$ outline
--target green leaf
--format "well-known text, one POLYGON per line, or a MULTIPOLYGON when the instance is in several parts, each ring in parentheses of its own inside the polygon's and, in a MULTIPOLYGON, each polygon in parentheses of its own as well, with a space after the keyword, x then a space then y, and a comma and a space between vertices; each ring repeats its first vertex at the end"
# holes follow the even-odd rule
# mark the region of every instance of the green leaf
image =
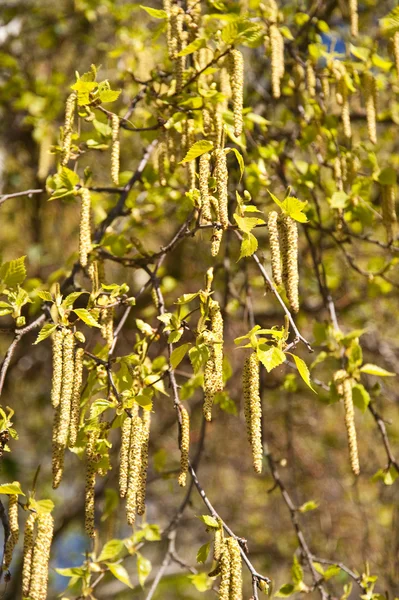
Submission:
POLYGON ((25 495, 22 491, 20 485, 20 483, 16 481, 13 482, 0 485, 0 494, 4 494, 21 495, 25 496, 25 495))
POLYGON ((73 567, 69 568, 55 568, 55 571, 60 575, 64 577, 75 577, 82 578, 87 574, 87 570, 83 567, 73 567))
POLYGON ((146 580, 151 571, 152 567, 150 560, 146 558, 139 553, 137 553, 137 567, 139 582, 142 587, 143 587, 146 580))
POLYGON ((116 101, 119 97, 121 93, 121 90, 115 90, 108 89, 101 91, 99 94, 100 99, 102 103, 108 103, 116 101))
POLYGON ((201 140, 194 143, 188 151, 184 159, 178 164, 183 164, 191 161, 213 149, 213 143, 209 141, 205 140, 201 140))
POLYGON ((112 539, 105 544, 102 549, 97 561, 100 562, 112 560, 117 560, 120 554, 125 547, 123 540, 116 539, 112 539))
POLYGON ((353 403, 364 413, 366 410, 370 401, 370 396, 369 394, 362 384, 355 383, 352 387, 353 403))
POLYGON ((300 584, 303 580, 304 574, 303 575, 303 570, 300 564, 296 555, 294 555, 293 562, 293 564, 291 570, 292 579, 295 585, 296 585, 300 584))
POLYGON ((30 507, 35 509, 36 510, 38 514, 48 514, 52 512, 54 508, 54 504, 52 500, 48 499, 45 499, 37 501, 32 499, 30 499, 29 503, 30 507))
POLYGON ((242 242, 241 244, 239 260, 243 258, 252 256, 256 251, 258 247, 258 241, 256 237, 251 233, 244 233, 242 242))
POLYGON ((221 528, 217 520, 213 517, 209 515, 200 515, 202 516, 198 516, 198 517, 206 526, 212 528, 217 529, 221 528))
POLYGON ((308 385, 313 392, 317 394, 316 390, 313 387, 310 380, 310 375, 309 370, 305 362, 299 357, 295 355, 290 353, 291 355, 294 359, 297 369, 304 382, 308 385))
POLYGON ((203 38, 198 38, 191 43, 189 44, 182 50, 177 54, 178 57, 182 57, 191 54, 201 48, 202 48, 206 46, 206 40, 203 38))
POLYGON ((37 293, 38 297, 47 302, 52 302, 53 300, 51 293, 47 291, 41 290, 39 290, 35 293, 37 293))
POLYGON ((3 263, 0 268, 0 279, 6 286, 14 288, 18 285, 22 284, 26 277, 26 273, 25 260, 26 256, 19 257, 20 258, 3 263))
POLYGON ((126 585, 133 590, 133 586, 130 581, 129 576, 124 566, 120 564, 109 563, 107 562, 105 563, 109 570, 114 576, 116 578, 126 585))
POLYGON ((79 183, 79 175, 67 167, 63 167, 59 174, 59 181, 62 187, 71 190, 79 183))
POLYGON ((73 312, 86 324, 91 327, 96 327, 101 328, 101 326, 97 321, 87 309, 74 309, 73 312))
POLYGON ((275 346, 269 347, 263 344, 258 347, 257 351, 257 355, 259 359, 265 367, 268 372, 285 362, 286 357, 283 351, 279 348, 275 346), (267 348, 266 351, 263 347, 267 348))
POLYGON ((40 331, 34 343, 34 345, 35 345, 52 335, 52 333, 56 330, 57 326, 56 324, 52 324, 48 323, 50 324, 45 324, 41 330, 40 331))
POLYGON ((298 510, 302 513, 304 513, 317 509, 319 505, 316 501, 312 500, 310 500, 301 505, 298 510))
POLYGON ((395 185, 396 183, 397 177, 396 172, 392 167, 388 167, 381 170, 378 176, 378 182, 382 185, 395 185))
POLYGON ((191 345, 190 343, 186 343, 174 349, 171 354, 170 359, 171 368, 176 369, 177 367, 183 359, 191 345))
POLYGON ((390 372, 376 365, 367 363, 360 368, 360 372, 377 376, 384 377, 391 377, 396 376, 396 374, 392 372, 390 372))
POLYGON ((193 369, 194 373, 198 373, 201 367, 205 364, 209 357, 209 352, 208 348, 206 344, 200 344, 200 345, 193 347, 189 350, 189 358, 191 362, 193 369))
POLYGON ((380 25, 382 32, 386 35, 392 36, 397 31, 399 31, 399 7, 395 7, 388 15, 380 20, 380 25))
POLYGON ((253 229, 258 225, 266 223, 264 220, 256 217, 242 217, 235 213, 234 218, 240 230, 245 233, 250 233, 252 229, 253 229))
POLYGON ((157 19, 166 19, 168 15, 166 11, 144 6, 145 5, 140 5, 140 9, 141 8, 146 11, 149 15, 157 19))
POLYGON ((203 592, 207 591, 210 587, 212 583, 212 582, 206 573, 198 573, 200 574, 190 575, 188 577, 195 587, 199 592, 203 592))
POLYGON ((295 585, 287 583, 289 584, 284 584, 275 595, 276 597, 280 597, 284 598, 288 597, 292 595, 295 589, 295 585))
MULTIPOLYGON (((175 303, 175 304, 180 305, 182 305, 190 302, 199 296, 199 292, 195 292, 197 293, 184 294, 180 297, 179 297, 175 303)), ((158 318, 161 320, 159 316, 158 318)))
POLYGON ((210 543, 208 542, 200 547, 197 553, 196 558, 197 563, 201 564, 205 563, 208 557, 210 549, 210 543))
POLYGON ((240 169, 240 181, 241 181, 244 171, 245 167, 244 164, 244 160, 242 155, 237 148, 229 148, 228 151, 230 151, 234 152, 235 155, 240 169))
POLYGON ((338 209, 344 209, 347 205, 349 197, 345 192, 341 191, 338 191, 333 193, 330 200, 329 205, 330 203, 331 208, 338 209))
POLYGON ((307 202, 300 201, 299 199, 289 196, 291 197, 286 198, 281 205, 282 210, 289 216, 293 219, 299 222, 304 223, 308 220, 306 216, 303 212, 303 210, 306 206, 307 202))

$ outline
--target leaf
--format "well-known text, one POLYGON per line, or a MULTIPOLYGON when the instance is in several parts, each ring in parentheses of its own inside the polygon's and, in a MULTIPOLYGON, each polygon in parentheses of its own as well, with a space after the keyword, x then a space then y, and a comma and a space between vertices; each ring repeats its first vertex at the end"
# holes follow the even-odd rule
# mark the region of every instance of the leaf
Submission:
POLYGON ((157 19, 166 19, 168 15, 166 11, 144 6, 145 5, 140 5, 140 9, 141 8, 146 11, 149 15, 157 19))
POLYGON ((296 585, 300 584, 303 580, 304 574, 303 575, 303 570, 301 566, 298 561, 298 557, 294 554, 293 563, 291 570, 292 579, 295 585, 296 585))
POLYGON ((96 562, 100 562, 112 560, 116 560, 121 552, 125 546, 123 540, 116 539, 112 539, 106 543, 103 547, 99 556, 96 562))
POLYGON ((206 40, 203 38, 198 38, 191 43, 189 44, 182 50, 176 55, 179 57, 183 57, 193 53, 194 52, 201 48, 204 48, 206 45, 206 40))
POLYGON ((101 328, 101 326, 97 321, 87 309, 74 309, 73 312, 86 324, 91 327, 96 327, 101 328))
POLYGON ((293 219, 299 222, 304 223, 308 220, 306 216, 303 212, 303 210, 306 206, 307 202, 300 201, 299 199, 290 196, 283 201, 281 207, 285 213, 293 219))
POLYGON ((205 140, 201 140, 194 143, 188 151, 184 159, 178 164, 183 164, 191 161, 213 149, 213 143, 209 141, 205 140))
POLYGON ((39 514, 48 514, 52 512, 54 508, 54 504, 52 500, 48 499, 38 500, 40 501, 34 501, 32 498, 29 502, 30 506, 36 510, 39 514))
POLYGON ((35 345, 52 335, 52 333, 56 330, 57 326, 56 324, 52 324, 48 323, 43 326, 38 335, 34 343, 34 345, 35 345))
POLYGON ((99 95, 100 99, 102 103, 108 103, 113 102, 117 100, 121 93, 121 90, 114 90, 108 89, 100 92, 99 95))
POLYGON ((281 208, 283 203, 275 196, 268 190, 268 192, 274 202, 281 208))
POLYGON ((310 375, 309 370, 305 362, 299 357, 295 355, 290 353, 291 355, 294 359, 297 369, 304 382, 308 385, 313 392, 317 394, 316 390, 313 387, 310 380, 310 375))
POLYGON ((250 233, 252 229, 253 229, 258 225, 266 223, 264 220, 256 217, 242 217, 235 213, 234 218, 240 230, 245 233, 250 233))
POLYGON ((333 193, 329 202, 331 208, 338 209, 343 209, 346 207, 349 197, 345 192, 341 191, 338 191, 333 193))
POLYGON ((395 32, 399 30, 399 7, 395 7, 386 17, 380 19, 380 26, 383 33, 387 35, 392 36, 395 32))
POLYGON ((317 509, 319 505, 316 501, 312 500, 310 500, 301 505, 298 510, 302 513, 307 513, 305 512, 311 511, 317 509))
POLYGON ((208 542, 200 547, 197 553, 196 558, 197 563, 201 564, 205 563, 208 557, 210 549, 210 543, 208 542))
POLYGON ((188 577, 195 587, 199 592, 203 592, 207 591, 210 587, 211 583, 211 581, 206 573, 198 573, 200 574, 190 575, 188 577))
POLYGON ((256 251, 258 247, 258 241, 256 237, 251 233, 244 233, 243 238, 241 245, 239 260, 242 258, 252 256, 256 251))
POLYGON ((212 528, 217 529, 221 528, 217 520, 213 517, 209 515, 200 515, 202 516, 198 516, 198 517, 206 526, 212 528))
POLYGON ((378 182, 382 185, 388 185, 388 186, 397 184, 396 183, 397 177, 396 172, 392 167, 388 167, 381 170, 378 176, 378 182))
POLYGON ((0 494, 4 494, 21 495, 25 496, 25 495, 22 491, 20 485, 20 483, 16 481, 13 482, 0 485, 0 494))
POLYGON ((105 563, 111 573, 119 580, 133 590, 133 586, 130 581, 129 576, 124 566, 120 564, 109 563, 107 562, 105 563))
POLYGON ((189 358, 193 368, 194 373, 198 373, 201 367, 205 364, 209 357, 209 352, 208 348, 206 344, 200 344, 200 345, 193 347, 189 350, 189 358))
POLYGON ((79 182, 79 175, 67 167, 63 167, 59 174, 59 179, 61 186, 67 189, 72 190, 79 182))
MULTIPOLYGON (((195 292, 197 293, 184 294, 178 298, 175 304, 182 305, 190 302, 199 296, 199 292, 195 292)), ((158 318, 161 320, 159 316, 158 318)))
POLYGON ((6 286, 11 287, 15 287, 18 285, 22 284, 26 277, 26 273, 25 260, 26 256, 22 256, 22 257, 3 263, 0 268, 0 279, 6 286))
POLYGON ((364 414, 369 404, 370 400, 370 396, 369 394, 362 384, 355 383, 352 387, 352 392, 353 402, 364 414))
POLYGON ((367 363, 360 368, 360 372, 377 376, 384 377, 391 377, 396 376, 396 374, 392 372, 390 372, 376 365, 367 363))
POLYGON ((41 290, 37 290, 37 292, 36 292, 39 298, 40 298, 44 301, 48 302, 52 302, 53 300, 51 293, 47 291, 41 290))
POLYGON ((234 152, 235 155, 240 169, 240 181, 241 181, 244 171, 245 167, 244 164, 244 160, 242 155, 237 148, 229 148, 228 151, 230 151, 234 152))
POLYGON ((139 553, 137 553, 137 566, 139 582, 142 587, 143 587, 146 580, 151 571, 152 567, 151 561, 143 556, 139 553))
POLYGON ((295 589, 294 585, 292 584, 284 584, 275 595, 277 597, 284 597, 282 598, 288 597, 292 595, 295 589))
POLYGON ((285 362, 286 358, 285 354, 282 350, 275 346, 269 348, 265 344, 263 344, 257 348, 257 355, 259 359, 265 367, 268 372, 285 362), (262 346, 268 348, 267 350, 262 349, 262 346))
POLYGON ((185 356, 188 350, 191 345, 190 343, 186 343, 174 349, 171 354, 170 359, 171 368, 176 369, 185 356))

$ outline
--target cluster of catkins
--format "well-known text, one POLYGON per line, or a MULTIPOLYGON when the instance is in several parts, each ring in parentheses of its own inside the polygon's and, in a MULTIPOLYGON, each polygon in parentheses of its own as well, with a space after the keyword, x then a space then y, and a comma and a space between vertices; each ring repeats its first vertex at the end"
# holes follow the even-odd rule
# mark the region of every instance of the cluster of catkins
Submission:
POLYGON ((217 566, 209 575, 212 577, 220 576, 220 583, 218 593, 219 600, 242 600, 243 596, 242 591, 242 565, 240 547, 238 541, 232 537, 224 538, 222 526, 215 531, 214 548, 213 559, 217 561, 217 566))
POLYGON ((135 524, 136 514, 143 515, 145 511, 145 502, 146 486, 148 463, 148 451, 151 415, 150 411, 142 410, 142 416, 139 415, 139 408, 137 404, 134 404, 133 408, 127 410, 125 416, 122 426, 121 433, 120 461, 119 476, 119 485, 120 495, 122 498, 126 497, 126 509, 127 521, 129 525, 135 524))
POLYGON ((337 371, 334 375, 334 382, 339 396, 343 399, 345 414, 345 424, 347 432, 351 468, 353 473, 357 476, 360 472, 357 442, 354 414, 354 407, 352 395, 352 380, 350 376, 344 369, 337 371))
POLYGON ((53 335, 53 372, 51 398, 52 405, 55 410, 54 417, 52 442, 53 448, 52 464, 53 476, 53 488, 57 488, 62 480, 64 465, 64 453, 67 446, 71 448, 75 445, 79 426, 80 408, 80 395, 82 382, 84 349, 80 348, 75 350, 75 336, 69 329, 63 328, 57 330, 53 335))
POLYGON ((299 308, 299 296, 298 287, 299 283, 298 264, 298 232, 296 220, 287 215, 280 215, 275 211, 271 211, 268 216, 268 224, 272 271, 273 279, 277 286, 284 284, 290 306, 294 312, 298 312, 299 308))

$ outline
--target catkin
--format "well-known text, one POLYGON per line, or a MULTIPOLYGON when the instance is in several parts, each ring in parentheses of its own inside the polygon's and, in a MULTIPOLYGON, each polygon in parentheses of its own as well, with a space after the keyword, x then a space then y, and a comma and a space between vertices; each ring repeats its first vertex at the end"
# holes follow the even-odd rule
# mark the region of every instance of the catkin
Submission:
POLYGON ((111 177, 112 181, 115 185, 119 185, 120 156, 120 143, 118 139, 120 124, 119 118, 116 114, 112 114, 111 122, 112 130, 112 139, 111 162, 111 177))
POLYGON ((201 199, 201 215, 204 223, 208 223, 212 222, 211 206, 210 202, 209 191, 210 163, 210 156, 207 152, 200 157, 199 162, 199 187, 201 199))
POLYGON ((119 472, 119 487, 120 495, 122 498, 126 496, 128 479, 129 467, 130 441, 131 437, 132 423, 132 419, 130 416, 126 416, 121 428, 121 444, 120 449, 119 472))
POLYGON ((53 529, 54 525, 53 518, 48 512, 44 514, 39 514, 37 519, 38 523, 38 528, 36 538, 34 543, 34 547, 31 566, 31 578, 28 597, 32 600, 47 600, 48 565, 50 556, 50 551, 53 534, 53 529))
POLYGON ((210 309, 211 325, 212 331, 214 338, 214 343, 213 348, 215 372, 217 379, 217 391, 223 391, 223 320, 219 303, 211 299, 209 305, 210 309))
POLYGON ((85 530, 87 535, 91 538, 95 538, 95 496, 96 470, 96 454, 95 452, 98 435, 98 431, 89 431, 86 448, 86 470, 85 493, 85 530))
POLYGON ((14 549, 18 541, 19 537, 18 510, 18 495, 9 495, 8 512, 8 517, 10 532, 5 545, 5 549, 3 563, 3 570, 8 570, 11 563, 14 549))
POLYGON ((274 281, 277 286, 282 286, 281 259, 281 255, 278 228, 278 213, 275 211, 271 211, 268 216, 268 221, 269 241, 270 245, 271 259, 272 273, 274 281))
POLYGON ((24 533, 23 556, 22 579, 22 593, 23 597, 28 597, 31 579, 32 565, 32 561, 34 546, 34 530, 37 517, 37 513, 30 513, 26 521, 25 526, 24 533))
POLYGON ((398 77, 399 75, 399 31, 398 31, 394 34, 393 39, 393 50, 394 54, 395 64, 397 75, 398 77))
POLYGON ((80 229, 79 246, 79 260, 82 267, 86 267, 88 262, 88 255, 91 250, 91 200, 90 191, 83 186, 80 191, 81 197, 80 229))
MULTIPOLYGON (((196 139, 194 135, 195 131, 194 119, 187 119, 185 124, 186 132, 186 146, 187 152, 191 147, 196 139)), ((187 174, 188 178, 188 184, 190 191, 196 187, 196 162, 197 161, 193 160, 186 163, 187 174)))
POLYGON ((218 195, 219 217, 220 222, 223 230, 226 230, 228 226, 228 174, 226 157, 226 153, 221 149, 217 149, 215 152, 215 175, 218 195))
POLYGON ((74 447, 76 443, 79 426, 80 408, 80 397, 83 375, 83 368, 84 348, 78 348, 75 354, 75 356, 73 390, 71 402, 71 408, 69 432, 69 440, 68 444, 70 448, 74 447))
POLYGON ((354 415, 354 408, 352 394, 352 384, 351 380, 348 376, 342 383, 343 396, 345 413, 345 423, 347 431, 351 467, 352 471, 356 476, 360 474, 358 451, 354 415))
POLYGON ((215 148, 223 148, 224 144, 224 136, 225 138, 223 116, 221 111, 217 106, 213 112, 214 140, 213 138, 215 148))
POLYGON ((240 548, 238 542, 235 538, 230 537, 226 539, 227 546, 229 550, 230 560, 230 589, 229 600, 242 600, 242 566, 240 548))
POLYGON ((223 544, 220 559, 221 575, 221 579, 219 589, 219 600, 230 600, 231 578, 231 560, 230 556, 229 547, 226 541, 223 544))
POLYGON ((316 96, 316 76, 315 72, 314 67, 311 60, 307 60, 306 63, 306 80, 307 90, 310 97, 313 98, 316 96))
POLYGON ((73 332, 69 331, 65 334, 63 346, 63 360, 62 383, 60 406, 60 417, 56 440, 57 444, 63 448, 66 448, 68 440, 68 435, 70 423, 71 411, 71 402, 73 393, 74 373, 74 352, 75 340, 73 332))
POLYGON ((350 25, 351 35, 355 38, 358 34, 358 0, 349 0, 350 20, 350 25))
POLYGON ((218 227, 214 227, 212 231, 211 246, 211 254, 213 257, 217 256, 219 252, 222 239, 223 233, 222 229, 218 227))
POLYGON ((93 295, 97 294, 97 293, 99 289, 99 280, 98 265, 98 261, 96 260, 90 264, 88 268, 88 272, 90 279, 92 287, 92 293, 93 295))
POLYGON ((58 432, 60 423, 60 406, 58 406, 54 414, 53 430, 52 439, 52 486, 55 490, 58 487, 62 479, 64 467, 64 447, 60 445, 57 441, 58 432))
POLYGON ((212 416, 211 413, 215 395, 219 392, 223 391, 223 321, 220 309, 219 303, 211 299, 210 304, 211 331, 205 331, 203 334, 204 340, 208 347, 209 357, 205 365, 204 374, 204 404, 203 408, 204 416, 207 421, 211 421, 212 416))
POLYGON ((67 164, 70 158, 73 128, 74 119, 74 115, 76 106, 77 96, 74 91, 68 98, 66 103, 64 127, 63 136, 62 159, 61 163, 64 167, 67 164))
POLYGON ((62 330, 56 330, 52 337, 53 345, 52 349, 53 371, 52 381, 51 400, 53 408, 57 408, 59 404, 61 395, 62 379, 63 346, 63 339, 64 335, 62 330))
POLYGON ((366 109, 367 126, 368 134, 369 139, 371 143, 376 144, 377 142, 376 117, 376 84, 374 76, 370 73, 366 72, 363 77, 364 88, 366 109))
POLYGON ((181 436, 180 449, 181 453, 180 462, 180 471, 178 479, 179 485, 183 487, 186 485, 187 473, 188 468, 189 464, 189 453, 190 431, 190 422, 189 415, 187 411, 184 406, 180 405, 179 409, 181 413, 181 436))
POLYGON ((341 99, 341 118, 345 137, 349 140, 352 136, 350 117, 350 111, 348 89, 343 75, 338 81, 337 86, 337 90, 339 95, 341 99))
POLYGON ((143 412, 142 423, 142 435, 141 456, 141 460, 139 480, 137 491, 137 514, 141 516, 145 514, 145 507, 146 489, 148 466, 149 438, 150 434, 151 412, 146 410, 143 412))
POLYGON ((110 308, 105 308, 101 310, 101 334, 103 338, 106 342, 108 348, 111 348, 113 343, 114 335, 113 321, 114 313, 113 307, 108 307, 110 308))
POLYGON ((298 287, 299 283, 298 264, 298 231, 296 221, 289 216, 284 216, 279 232, 282 243, 283 278, 289 303, 293 312, 298 312, 299 308, 299 298, 298 287))
POLYGON ((336 156, 333 164, 334 178, 337 188, 339 191, 343 191, 343 178, 341 162, 341 158, 340 156, 336 156))
POLYGON ((221 556, 222 547, 223 541, 223 531, 221 526, 220 528, 215 531, 214 539, 213 556, 213 557, 215 561, 219 561, 221 556))
POLYGON ((321 78, 321 85, 324 103, 326 106, 328 102, 330 97, 330 85, 328 72, 326 71, 321 78))
POLYGON ((232 49, 229 53, 228 58, 228 62, 231 85, 233 106, 234 126, 234 135, 238 137, 241 135, 243 127, 243 118, 242 114, 243 108, 244 69, 243 53, 236 49, 232 49))
POLYGON ((285 69, 284 60, 284 41, 281 33, 276 23, 272 23, 269 28, 269 32, 271 51, 271 73, 272 93, 274 98, 276 99, 280 98, 281 92, 281 79, 283 78, 285 69))
POLYGON ((142 421, 139 416, 135 416, 133 419, 131 435, 129 459, 129 470, 127 491, 126 512, 128 525, 134 525, 136 515, 137 503, 137 490, 139 485, 142 447, 143 430, 142 421))
POLYGON ((395 225, 397 221, 397 217, 395 203, 395 185, 386 185, 381 187, 382 201, 382 211, 383 223, 387 233, 387 238, 389 243, 391 243, 395 236, 395 225))
POLYGON ((262 472, 263 451, 261 425, 262 414, 261 401, 259 393, 259 360, 256 353, 252 353, 245 361, 243 372, 243 383, 244 411, 246 420, 248 439, 251 445, 252 451, 254 469, 257 474, 262 472))
POLYGON ((161 141, 159 142, 157 156, 158 170, 159 184, 163 187, 167 185, 166 174, 166 161, 167 149, 165 141, 164 136, 161 136, 161 141))

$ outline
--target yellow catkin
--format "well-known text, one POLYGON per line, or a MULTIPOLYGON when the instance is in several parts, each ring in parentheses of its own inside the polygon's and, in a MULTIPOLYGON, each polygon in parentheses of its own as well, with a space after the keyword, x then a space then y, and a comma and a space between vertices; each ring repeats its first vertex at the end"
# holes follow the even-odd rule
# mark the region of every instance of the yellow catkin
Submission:
POLYGON ((243 127, 243 118, 242 114, 243 108, 244 71, 244 63, 242 53, 236 49, 232 49, 229 53, 228 58, 228 62, 231 85, 233 106, 234 124, 234 135, 238 137, 241 135, 243 127))
POLYGON ((101 335, 106 342, 109 349, 112 346, 114 337, 114 326, 113 328, 114 320, 113 322, 114 312, 113 307, 108 307, 110 308, 105 308, 101 310, 101 335))
POLYGON ((391 185, 386 185, 381 187, 382 201, 382 211, 383 223, 387 233, 387 238, 389 243, 391 243, 395 237, 395 233, 397 218, 395 202, 395 186, 391 185))
POLYGON ((350 22, 350 27, 351 35, 355 38, 358 34, 358 0, 349 0, 350 22))
POLYGON ((393 39, 393 50, 397 75, 399 76, 399 31, 398 31, 394 34, 393 39))
POLYGON ((177 131, 173 128, 166 132, 166 143, 167 151, 169 162, 169 167, 171 172, 175 171, 177 159, 177 131))
POLYGON ((341 191, 343 190, 343 177, 341 165, 341 157, 337 156, 336 156, 334 160, 333 169, 334 175, 334 179, 338 190, 341 191))
POLYGON ((212 118, 211 115, 210 111, 208 109, 204 108, 202 112, 202 116, 203 132, 206 137, 210 136, 212 132, 213 126, 212 118))
POLYGON ((280 245, 279 239, 278 226, 278 213, 275 211, 271 211, 268 216, 268 221, 269 241, 270 245, 271 259, 272 273, 274 281, 277 286, 282 286, 281 258, 280 245))
POLYGON ((376 115, 376 84, 374 76, 370 73, 366 72, 363 77, 364 91, 365 95, 366 113, 368 136, 371 143, 376 144, 377 142, 376 115))
POLYGON ((86 470, 85 493, 85 530, 87 535, 91 538, 95 538, 95 494, 96 472, 96 456, 95 451, 98 435, 98 431, 89 431, 86 449, 86 470))
POLYGON ((211 206, 210 202, 209 191, 210 163, 210 156, 207 152, 200 157, 199 162, 199 187, 201 199, 201 213, 202 219, 204 223, 208 223, 212 222, 211 206))
POLYGON ((234 67, 234 63, 228 54, 227 61, 223 64, 227 65, 221 67, 219 74, 220 86, 220 90, 223 96, 223 100, 219 103, 222 111, 227 111, 229 99, 232 98, 232 87, 231 83, 232 71, 234 67))
POLYGON ((120 143, 118 139, 120 123, 119 117, 115 114, 113 114, 111 119, 112 131, 112 139, 111 162, 111 177, 112 181, 115 185, 119 185, 120 156, 120 143))
MULTIPOLYGON (((195 128, 194 119, 187 119, 185 124, 186 134, 186 150, 188 151, 194 143, 195 139, 195 128)), ((196 187, 196 162, 197 161, 193 160, 186 163, 187 174, 188 180, 188 184, 190 191, 196 187)))
POLYGON ((344 77, 341 77, 337 83, 338 93, 341 99, 341 119, 342 121, 344 134, 347 139, 351 139, 352 135, 350 117, 350 110, 348 90, 344 77))
POLYGON ((326 106, 330 98, 330 85, 328 72, 326 71, 321 78, 321 83, 323 98, 325 106, 326 106))
POLYGON ((142 445, 142 420, 138 415, 133 418, 131 437, 129 461, 129 469, 127 493, 126 508, 127 521, 129 525, 134 525, 136 516, 137 504, 137 491, 139 483, 142 445))
POLYGON ((299 295, 298 288, 299 284, 298 263, 298 231, 296 221, 289 216, 285 216, 279 230, 281 235, 282 243, 283 278, 289 303, 293 312, 298 312, 299 308, 299 295))
POLYGON ((203 408, 204 416, 207 421, 211 421, 212 416, 211 414, 215 395, 219 392, 223 391, 223 321, 220 309, 219 303, 215 301, 211 300, 210 305, 211 331, 205 331, 203 334, 204 340, 208 347, 209 357, 205 365, 204 374, 204 404, 203 408))
POLYGON ((59 404, 61 395, 62 379, 63 345, 63 334, 62 330, 58 330, 52 335, 52 340, 53 344, 52 351, 53 370, 52 381, 51 400, 53 408, 57 408, 59 404))
POLYGON ((22 593, 23 597, 28 597, 31 579, 32 567, 32 561, 34 545, 34 530, 37 517, 37 513, 30 513, 26 521, 25 526, 24 533, 23 556, 22 579, 22 593))
POLYGON ((47 513, 38 515, 38 528, 33 550, 31 574, 31 578, 28 597, 32 600, 46 600, 47 596, 48 572, 48 568, 54 524, 52 516, 47 513))
POLYGON ((248 438, 252 449, 253 463, 254 469, 257 474, 262 472, 263 451, 261 425, 262 416, 261 399, 259 393, 259 362, 257 354, 253 353, 245 361, 243 372, 243 384, 244 410, 247 426, 248 438))
POLYGON ((231 560, 230 555, 229 548, 225 540, 222 547, 220 559, 221 575, 221 579, 219 589, 219 600, 230 600, 231 580, 231 560))
POLYGON ((172 0, 163 0, 163 9, 166 13, 167 17, 167 45, 169 57, 171 59, 173 59, 176 50, 175 45, 176 42, 173 36, 172 23, 171 19, 172 17, 171 12, 172 0))
POLYGON ((211 299, 209 303, 211 322, 211 326, 214 339, 214 343, 213 347, 215 371, 217 379, 217 391, 223 391, 223 341, 224 337, 223 332, 223 320, 219 303, 211 299))
POLYGON ((215 531, 214 539, 213 556, 213 557, 215 561, 219 561, 220 560, 223 541, 223 531, 221 527, 215 531))
POLYGON ((189 453, 190 431, 190 422, 189 415, 187 411, 184 406, 180 405, 179 409, 181 414, 181 434, 180 449, 181 453, 180 464, 180 471, 179 475, 178 480, 179 485, 184 487, 186 484, 188 465, 189 467, 189 453))
POLYGON ((68 440, 68 435, 70 423, 71 411, 71 402, 73 393, 74 371, 74 353, 75 339, 73 333, 68 331, 64 337, 63 350, 63 361, 62 382, 62 386, 60 404, 60 418, 56 441, 61 447, 66 448, 68 440))
POLYGON ((307 60, 306 63, 306 84, 308 93, 311 98, 314 98, 316 95, 316 76, 313 64, 311 60, 307 60))
POLYGON ((64 467, 64 447, 60 445, 57 441, 58 432, 60 423, 60 406, 58 406, 54 414, 53 430, 52 439, 52 474, 53 478, 52 485, 55 490, 58 487, 62 479, 64 467))
POLYGON ((92 294, 96 294, 98 292, 100 283, 99 280, 98 265, 98 261, 96 260, 90 264, 88 268, 88 272, 90 279, 92 287, 92 294))
POLYGON ((119 471, 119 487, 120 495, 122 498, 126 496, 128 479, 129 465, 130 443, 132 426, 132 419, 130 416, 126 416, 121 428, 121 444, 120 448, 119 471))
POLYGON ((79 427, 80 409, 80 398, 83 375, 83 368, 84 348, 78 348, 75 354, 75 356, 73 390, 71 402, 70 427, 69 428, 69 440, 68 444, 71 448, 75 446, 79 427))
POLYGON ((211 254, 214 258, 215 257, 217 256, 219 252, 223 234, 223 230, 218 227, 214 227, 212 231, 211 246, 211 254))
POLYGON ((158 145, 157 160, 158 172, 159 184, 163 187, 167 185, 166 172, 166 163, 167 149, 165 141, 165 137, 163 134, 160 141, 158 145))
POLYGON ((230 558, 230 591, 229 600, 242 600, 242 565, 240 549, 238 542, 235 538, 230 537, 226 541, 229 550, 230 558))
POLYGON ((269 30, 269 34, 271 50, 271 73, 272 93, 274 98, 276 99, 280 98, 281 92, 281 80, 284 74, 285 69, 284 62, 284 40, 276 23, 271 23, 269 30))
POLYGON ((63 137, 62 158, 61 163, 64 167, 67 164, 70 158, 73 128, 74 119, 74 115, 76 106, 77 96, 74 91, 68 98, 66 104, 63 137))
POLYGON ((352 472, 357 476, 360 472, 358 452, 355 424, 354 413, 354 408, 352 394, 352 384, 351 380, 348 376, 342 383, 343 396, 345 413, 345 424, 347 431, 350 461, 352 472))
POLYGON ((215 156, 215 175, 218 195, 219 215, 219 219, 223 230, 228 228, 228 174, 226 157, 226 153, 221 149, 217 149, 214 154, 215 156))
POLYGON ((175 61, 176 92, 180 92, 183 86, 186 57, 178 57, 177 54, 185 47, 185 33, 183 29, 184 25, 184 11, 176 4, 171 7, 170 29, 169 51, 171 59, 175 61))
POLYGON ((19 537, 18 510, 18 495, 9 495, 8 512, 8 517, 10 532, 5 545, 5 549, 3 563, 3 570, 8 570, 11 563, 14 549, 18 541, 19 537))
POLYGON ((213 139, 215 148, 223 148, 224 144, 224 124, 223 115, 219 107, 215 107, 215 109, 212 114, 214 131, 213 139))
POLYGON ((142 435, 141 460, 139 482, 137 490, 137 514, 141 516, 145 514, 145 507, 146 489, 148 465, 149 442, 151 418, 151 412, 146 410, 143 412, 142 423, 142 435))
POLYGON ((88 255, 91 250, 91 198, 90 191, 86 188, 82 187, 80 191, 81 199, 80 225, 79 250, 79 260, 82 267, 86 267, 88 262, 88 255))

